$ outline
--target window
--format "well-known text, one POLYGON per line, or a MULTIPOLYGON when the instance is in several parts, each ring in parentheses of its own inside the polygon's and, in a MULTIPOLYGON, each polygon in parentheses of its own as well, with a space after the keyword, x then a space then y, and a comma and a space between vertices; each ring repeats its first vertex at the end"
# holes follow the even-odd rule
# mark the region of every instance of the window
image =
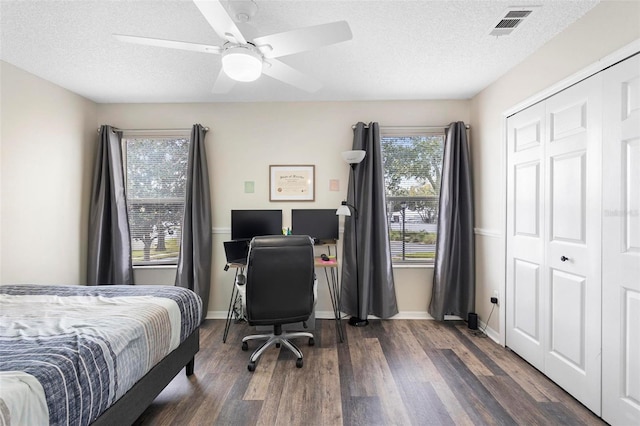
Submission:
POLYGON ((434 132, 400 128, 396 130, 382 130, 381 140, 386 191, 387 212, 391 247, 392 260, 394 264, 403 263, 432 263, 434 259, 437 230, 438 207, 444 143, 445 137, 443 131, 434 132))
POLYGON ((181 230, 185 198, 186 179, 188 159, 189 139, 188 135, 170 136, 123 136, 123 152, 125 157, 126 177, 126 193, 131 240, 133 265, 177 264, 180 248, 181 230))

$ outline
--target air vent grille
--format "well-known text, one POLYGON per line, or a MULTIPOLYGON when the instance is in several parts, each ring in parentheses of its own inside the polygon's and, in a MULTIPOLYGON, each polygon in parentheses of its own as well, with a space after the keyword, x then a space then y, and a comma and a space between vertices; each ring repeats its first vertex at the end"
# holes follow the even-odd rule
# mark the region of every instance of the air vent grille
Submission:
POLYGON ((503 12, 497 22, 491 30, 490 35, 498 37, 511 34, 525 19, 529 18, 532 14, 539 6, 533 6, 531 7, 515 7, 509 8, 503 12))
POLYGON ((503 19, 497 24, 495 28, 515 28, 522 21, 519 19, 503 19))
POLYGON ((532 11, 530 10, 513 10, 508 12, 505 16, 505 18, 509 18, 520 19, 524 18, 530 15, 532 11))

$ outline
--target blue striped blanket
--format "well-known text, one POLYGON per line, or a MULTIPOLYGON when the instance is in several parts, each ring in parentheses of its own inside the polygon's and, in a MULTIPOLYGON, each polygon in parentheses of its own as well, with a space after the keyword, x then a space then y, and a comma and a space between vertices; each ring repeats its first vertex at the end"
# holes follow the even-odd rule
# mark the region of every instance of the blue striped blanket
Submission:
POLYGON ((158 286, 101 286, 97 287, 73 286, 9 285, 0 287, 0 424, 3 420, 16 424, 88 425, 125 393, 160 360, 173 350, 199 326, 202 307, 201 300, 191 291, 180 287, 158 286))

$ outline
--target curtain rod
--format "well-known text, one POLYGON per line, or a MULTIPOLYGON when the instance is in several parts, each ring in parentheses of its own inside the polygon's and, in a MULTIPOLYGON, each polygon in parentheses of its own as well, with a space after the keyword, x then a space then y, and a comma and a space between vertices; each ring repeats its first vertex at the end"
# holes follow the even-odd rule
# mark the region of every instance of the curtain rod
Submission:
MULTIPOLYGON (((173 131, 189 131, 192 129, 190 128, 182 128, 160 129, 121 129, 113 127, 114 130, 125 132, 152 132, 173 131)), ((209 131, 209 127, 204 127, 204 131, 209 131)), ((98 128, 97 130, 98 134, 100 132, 100 128, 98 128)))
MULTIPOLYGON (((443 125, 441 126, 380 126, 380 129, 405 129, 409 130, 413 129, 418 130, 423 130, 421 129, 428 130, 447 129, 451 126, 447 125, 443 125)), ((467 130, 470 129, 470 125, 466 124, 465 127, 467 130)), ((356 129, 356 125, 352 125, 352 129, 356 129)), ((364 128, 369 128, 369 126, 365 124, 364 128)))

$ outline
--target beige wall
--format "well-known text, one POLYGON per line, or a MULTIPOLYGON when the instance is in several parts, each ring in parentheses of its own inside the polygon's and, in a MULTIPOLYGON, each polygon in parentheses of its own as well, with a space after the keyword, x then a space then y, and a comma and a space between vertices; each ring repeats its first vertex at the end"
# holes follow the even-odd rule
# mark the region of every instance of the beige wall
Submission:
MULTIPOLYGON (((222 242, 229 238, 230 210, 245 208, 282 208, 286 227, 290 222, 290 209, 295 208, 334 208, 345 196, 349 167, 340 159, 339 152, 350 149, 352 141, 351 125, 360 120, 377 121, 382 125, 438 125, 457 120, 469 121, 469 101, 354 102, 314 103, 160 104, 98 105, 15 67, 2 62, 1 169, 0 283, 86 283, 87 210, 98 124, 110 124, 123 128, 182 128, 198 122, 210 127, 207 143, 212 191, 214 245, 210 310, 216 316, 226 311, 231 289, 232 273, 223 271, 224 261, 222 242), (316 200, 312 203, 269 203, 268 198, 268 164, 314 164, 316 168, 316 200), (246 195, 243 191, 245 181, 255 181, 255 193, 246 195), (329 179, 340 180, 340 192, 329 191, 329 179)), ((431 291, 432 268, 407 268, 394 271, 399 308, 406 316, 425 317, 431 291)), ((135 270, 136 282, 140 284, 172 284, 176 273, 173 268, 135 270)), ((331 312, 325 281, 321 278, 318 309, 321 314, 331 312)))
MULTIPOLYGON (((500 293, 500 299, 504 299, 505 273, 504 256, 505 206, 504 202, 505 180, 505 145, 503 133, 504 112, 553 85, 593 64, 609 54, 640 38, 640 1, 603 1, 575 23, 517 66, 472 99, 472 159, 474 171, 476 214, 476 226, 479 232, 476 236, 477 266, 477 294, 476 309, 482 321, 487 320, 491 307, 489 299, 496 290, 500 293)), ((501 306, 491 317, 489 327, 498 333, 503 326, 499 322, 501 306)))
MULTIPOLYGON (((351 148, 353 134, 350 126, 359 121, 377 121, 382 125, 441 125, 457 120, 469 121, 469 101, 400 101, 394 102, 255 103, 159 104, 111 104, 98 106, 99 122, 123 128, 183 128, 197 122, 210 128, 206 141, 212 192, 214 247, 212 271, 212 286, 209 308, 210 314, 218 316, 226 311, 232 286, 233 273, 223 271, 225 261, 222 242, 230 238, 230 209, 282 208, 284 226, 290 225, 290 211, 294 208, 334 208, 345 198, 349 167, 340 159, 340 152, 351 148), (268 168, 269 164, 314 164, 316 168, 316 200, 312 202, 269 202, 268 189, 268 168), (244 181, 255 181, 255 193, 244 194, 244 181), (339 179, 340 191, 329 191, 329 179, 339 179)), ((430 297, 432 268, 398 269, 394 272, 399 308, 405 316, 425 316, 430 297)), ((174 270, 138 270, 134 274, 137 283, 173 283, 174 270)), ((332 311, 324 279, 321 275, 318 308, 319 316, 332 311)))
MULTIPOLYGON (((210 127, 207 144, 212 183, 214 248, 210 310, 225 311, 231 287, 231 273, 222 271, 224 260, 221 242, 229 237, 229 211, 234 208, 283 208, 286 226, 291 208, 329 208, 339 204, 345 193, 348 169, 338 156, 351 145, 351 125, 358 121, 378 121, 382 125, 446 124, 456 119, 471 123, 471 147, 475 180, 477 271, 477 311, 482 321, 486 321, 490 308, 489 297, 497 290, 504 299, 504 151, 502 129, 503 112, 526 99, 589 65, 640 36, 640 2, 605 1, 470 101, 275 103, 118 105, 98 105, 5 63, 1 63, 1 101, 0 282, 85 283, 85 269, 87 210, 96 126, 109 123, 124 128, 155 128, 188 127, 196 121, 210 127), (268 164, 316 164, 316 201, 312 203, 268 203, 268 164), (255 181, 255 194, 243 194, 243 181, 255 181), (328 191, 329 179, 340 179, 340 192, 328 191)), ((425 315, 430 296, 432 269, 396 269, 395 276, 400 310, 406 314, 425 315)), ((138 283, 172 282, 172 270, 158 269, 135 274, 138 283)), ((330 311, 323 280, 319 310, 330 311)), ((490 321, 491 330, 501 331, 497 310, 490 321)))
POLYGON ((81 97, 4 62, 0 61, 1 83, 1 155, 0 283, 46 283, 77 284, 86 282, 86 268, 87 212, 96 127, 95 122, 95 104, 81 97))

